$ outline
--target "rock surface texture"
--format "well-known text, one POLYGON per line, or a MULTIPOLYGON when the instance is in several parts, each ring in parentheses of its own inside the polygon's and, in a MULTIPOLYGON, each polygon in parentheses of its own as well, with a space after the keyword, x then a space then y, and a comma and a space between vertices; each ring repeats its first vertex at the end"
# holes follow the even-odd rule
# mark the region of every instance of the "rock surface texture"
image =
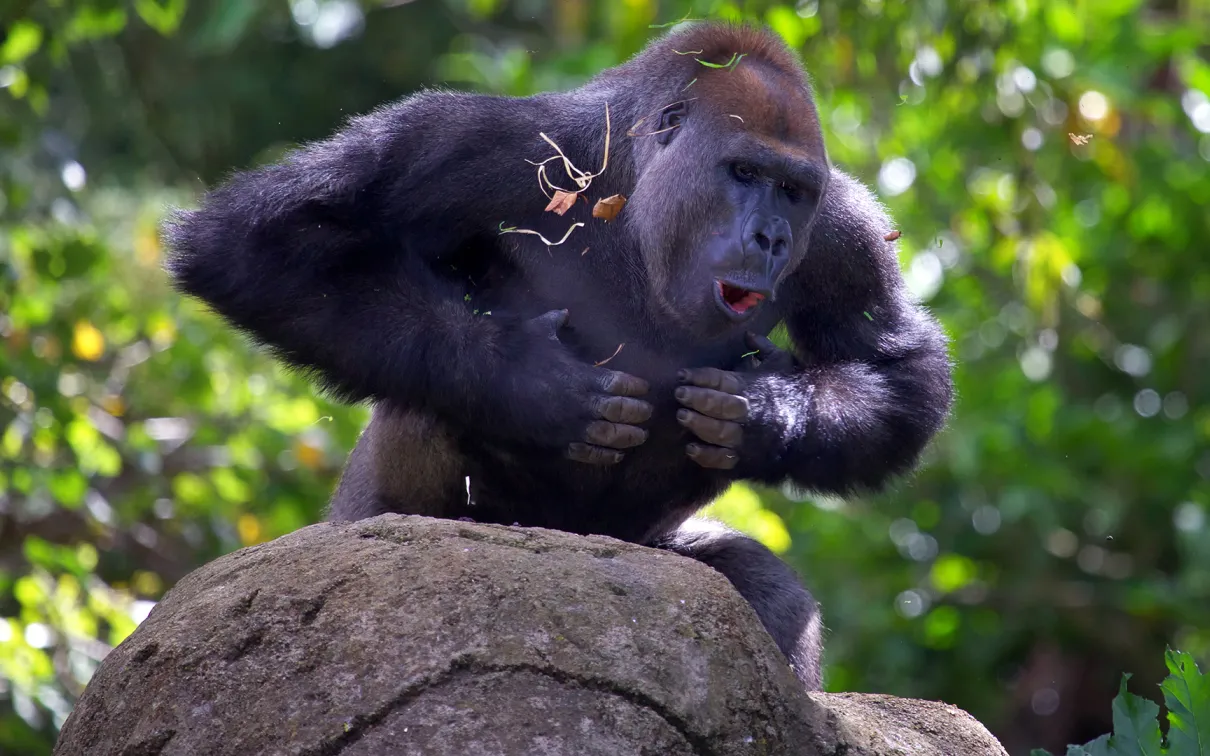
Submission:
POLYGON ((981 756, 1006 753, 982 726, 962 711, 942 704, 857 694, 805 694, 748 605, 719 573, 686 558, 601 537, 582 537, 551 531, 387 515, 351 524, 319 524, 218 559, 183 579, 130 637, 106 658, 64 727, 55 753, 61 756, 163 756, 294 754, 301 756, 574 756, 800 754, 807 756, 925 755, 981 756))

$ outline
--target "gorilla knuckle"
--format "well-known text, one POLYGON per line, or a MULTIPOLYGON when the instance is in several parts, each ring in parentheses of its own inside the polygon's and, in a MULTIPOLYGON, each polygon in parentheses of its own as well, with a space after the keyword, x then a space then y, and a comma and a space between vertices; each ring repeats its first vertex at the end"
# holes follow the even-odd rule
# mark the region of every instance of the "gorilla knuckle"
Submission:
POLYGON ((728 391, 730 373, 721 370, 716 368, 707 368, 705 373, 703 385, 708 388, 720 391, 728 391))
POLYGON ((741 394, 746 386, 742 377, 732 371, 726 371, 716 368, 708 367, 687 370, 682 373, 685 381, 697 387, 735 395, 741 394))
POLYGON ((713 444, 720 445, 724 434, 724 422, 717 419, 698 414, 692 418, 689 426, 691 431, 702 440, 713 444))
POLYGON ((632 424, 648 421, 652 414, 652 406, 648 402, 628 397, 612 397, 599 400, 594 404, 597 416, 610 422, 632 424))
POLYGON ((614 465, 621 461, 624 456, 621 452, 584 443, 571 443, 564 454, 569 459, 583 463, 597 465, 614 465))
POLYGON ((748 400, 744 397, 715 390, 693 387, 682 387, 677 389, 676 396, 681 403, 708 417, 723 420, 738 422, 744 422, 748 419, 749 407, 748 400))
POLYGON ((642 429, 633 426, 603 421, 594 421, 587 427, 586 439, 589 443, 611 448, 629 448, 640 445, 646 440, 647 432, 642 429))
POLYGON ((720 445, 729 448, 737 448, 742 444, 743 438, 743 431, 741 426, 733 423, 727 423, 720 433, 720 445))
POLYGON ((733 469, 738 462, 738 456, 734 451, 716 446, 704 446, 697 444, 688 444, 687 453, 690 458, 702 467, 714 469, 733 469))
POLYGON ((653 413, 653 408, 651 404, 645 401, 631 398, 623 399, 623 403, 624 410, 622 415, 621 422, 634 423, 646 422, 650 419, 653 413))
POLYGON ((748 399, 743 396, 731 396, 723 403, 722 412, 717 416, 722 419, 740 423, 746 422, 749 416, 750 406, 748 399))
POLYGON ((746 387, 744 379, 735 373, 731 372, 724 372, 720 380, 720 390, 730 394, 738 396, 742 394, 746 387))
POLYGON ((607 371, 601 380, 602 389, 608 393, 619 396, 628 396, 633 397, 645 395, 648 391, 648 383, 643 379, 617 371, 607 371))

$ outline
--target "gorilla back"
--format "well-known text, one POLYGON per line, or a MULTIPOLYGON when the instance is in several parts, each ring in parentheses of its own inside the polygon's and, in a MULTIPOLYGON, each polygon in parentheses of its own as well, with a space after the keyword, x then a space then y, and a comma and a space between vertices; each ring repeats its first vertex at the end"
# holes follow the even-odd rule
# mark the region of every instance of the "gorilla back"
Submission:
POLYGON ((751 28, 702 23, 666 37, 575 91, 518 98, 427 91, 353 120, 330 139, 303 147, 278 164, 237 175, 166 225, 170 272, 180 290, 205 300, 225 318, 347 400, 374 402, 374 412, 333 499, 331 518, 352 519, 391 511, 550 527, 670 547, 720 568, 748 598, 808 684, 818 684, 818 617, 813 601, 772 554, 736 534, 681 524, 733 481, 794 482, 805 489, 841 494, 878 487, 911 468, 948 413, 952 389, 945 337, 904 290, 884 211, 864 186, 829 165, 812 94, 801 67, 776 36, 751 28), (593 217, 593 203, 616 194, 629 200, 616 220, 593 217), (793 347, 782 352, 765 337, 784 322, 793 347))

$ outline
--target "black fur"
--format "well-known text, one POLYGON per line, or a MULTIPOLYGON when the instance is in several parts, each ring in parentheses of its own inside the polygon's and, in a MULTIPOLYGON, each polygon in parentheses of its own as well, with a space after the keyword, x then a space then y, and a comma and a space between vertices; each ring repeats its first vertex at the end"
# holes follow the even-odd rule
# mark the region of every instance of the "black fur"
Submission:
MULTIPOLYGON (((518 99, 429 91, 352 120, 341 132, 268 167, 241 173, 207 195, 198 210, 177 213, 164 227, 174 282, 346 400, 374 402, 374 417, 354 452, 332 503, 332 519, 356 519, 390 511, 542 526, 662 546, 700 559, 726 574, 753 606, 806 685, 819 686, 819 615, 814 601, 776 557, 746 536, 684 522, 735 480, 792 481, 809 490, 842 494, 879 487, 912 467, 948 414, 952 388, 945 338, 935 321, 908 299, 887 234, 893 225, 866 187, 828 165, 811 94, 801 68, 775 36, 749 28, 702 24, 656 42, 636 58, 573 91, 518 99), (605 160, 606 104, 611 124, 608 166, 564 217, 546 211, 532 164, 555 154, 544 133, 583 171, 596 172, 605 160), (715 278, 772 295, 743 318, 717 300, 715 278), (630 199, 615 222, 591 218, 591 203, 617 193, 630 199), (793 339, 793 354, 778 351, 762 337, 784 320, 793 339), (534 230, 557 242, 573 222, 584 223, 559 247, 502 228, 534 230), (738 65, 716 70, 694 60, 723 63, 744 52, 738 65)), ((557 160, 546 165, 555 184, 576 188, 557 160)))

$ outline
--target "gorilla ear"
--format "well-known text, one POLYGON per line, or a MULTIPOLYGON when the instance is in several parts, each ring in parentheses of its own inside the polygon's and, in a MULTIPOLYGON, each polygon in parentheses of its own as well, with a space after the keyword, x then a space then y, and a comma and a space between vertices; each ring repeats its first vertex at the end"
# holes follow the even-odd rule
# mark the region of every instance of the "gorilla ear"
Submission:
POLYGON ((684 102, 677 102, 667 106, 662 110, 660 122, 656 134, 658 142, 662 145, 667 145, 675 136, 687 116, 687 109, 684 102))

